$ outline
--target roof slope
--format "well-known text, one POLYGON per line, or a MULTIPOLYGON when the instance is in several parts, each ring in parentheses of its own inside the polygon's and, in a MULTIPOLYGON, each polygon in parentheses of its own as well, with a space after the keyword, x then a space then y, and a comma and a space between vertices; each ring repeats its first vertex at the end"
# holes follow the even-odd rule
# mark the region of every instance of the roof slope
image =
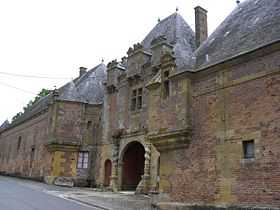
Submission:
POLYGON ((5 122, 1 125, 0 126, 0 131, 6 129, 10 124, 8 120, 5 120, 7 121, 3 121, 5 122))
POLYGON ((100 104, 103 102, 104 92, 104 86, 103 84, 107 77, 106 76, 106 67, 103 63, 90 70, 80 77, 68 83, 64 86, 62 87, 58 90, 59 94, 59 95, 58 99, 62 100, 79 102, 93 104, 100 104))
POLYGON ((195 53, 197 68, 203 68, 225 60, 238 55, 255 49, 280 39, 280 0, 247 0, 237 6, 236 8, 213 33, 201 46, 195 53))
POLYGON ((184 68, 191 68, 193 63, 193 53, 195 49, 195 36, 193 31, 180 14, 174 13, 157 24, 141 43, 148 52, 151 48, 151 44, 152 40, 160 36, 164 36, 170 44, 174 45, 174 52, 176 59, 176 63, 179 69, 184 68))
MULTIPOLYGON (((100 104, 103 102, 104 94, 104 87, 103 83, 106 79, 106 66, 102 63, 92 69, 88 71, 83 75, 70 82, 58 89, 58 95, 57 99, 59 100, 77 102, 92 104, 100 104)), ((27 110, 17 119, 11 124, 4 129, 15 126, 23 122, 47 109, 52 100, 52 93, 42 98, 27 110)))

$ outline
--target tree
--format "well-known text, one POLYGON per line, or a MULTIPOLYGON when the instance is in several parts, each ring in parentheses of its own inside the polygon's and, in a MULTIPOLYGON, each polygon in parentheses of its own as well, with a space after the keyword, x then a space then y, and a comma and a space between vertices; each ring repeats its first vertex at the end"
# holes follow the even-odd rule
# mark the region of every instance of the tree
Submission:
POLYGON ((48 95, 48 94, 52 91, 44 88, 39 92, 39 93, 34 99, 29 101, 27 105, 24 107, 23 108, 23 112, 19 112, 12 118, 12 122, 13 122, 17 119, 22 115, 37 102, 42 98, 48 95))

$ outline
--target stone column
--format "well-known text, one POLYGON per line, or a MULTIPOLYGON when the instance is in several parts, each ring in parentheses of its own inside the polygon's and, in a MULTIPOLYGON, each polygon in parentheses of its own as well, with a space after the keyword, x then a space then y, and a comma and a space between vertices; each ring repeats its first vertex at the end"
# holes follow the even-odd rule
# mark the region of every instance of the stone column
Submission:
POLYGON ((118 181, 118 168, 119 156, 118 158, 119 154, 119 142, 118 140, 120 139, 114 139, 113 154, 113 159, 111 180, 110 185, 111 189, 115 192, 117 192, 119 188, 118 181))
POLYGON ((145 156, 144 171, 144 175, 142 177, 141 183, 139 185, 136 190, 136 193, 139 194, 141 193, 148 194, 150 190, 150 175, 151 157, 151 144, 148 140, 145 144, 145 156))

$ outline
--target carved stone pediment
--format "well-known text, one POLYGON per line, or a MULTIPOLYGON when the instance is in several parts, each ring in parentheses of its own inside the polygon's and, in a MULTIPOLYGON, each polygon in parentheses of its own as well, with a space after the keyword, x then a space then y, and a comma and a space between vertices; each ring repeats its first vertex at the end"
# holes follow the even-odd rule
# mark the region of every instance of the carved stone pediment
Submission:
POLYGON ((159 71, 148 83, 146 86, 147 89, 154 89, 159 87, 161 83, 161 72, 159 71))
POLYGON ((112 137, 115 139, 119 139, 123 134, 124 136, 125 130, 124 129, 117 129, 113 132, 112 137))
POLYGON ((172 66, 172 67, 176 67, 176 63, 175 60, 176 60, 173 54, 169 52, 166 52, 166 53, 162 55, 160 60, 161 62, 161 66, 162 68, 166 68, 172 66))
POLYGON ((132 79, 133 80, 141 78, 142 68, 140 64, 133 62, 135 63, 131 63, 128 68, 127 73, 127 79, 130 80, 132 79))
POLYGON ((165 151, 182 149, 188 147, 189 144, 191 139, 191 129, 181 129, 183 130, 179 130, 168 132, 152 134, 149 134, 148 137, 153 145, 156 147, 159 152, 163 152, 165 151))
POLYGON ((134 43, 133 47, 130 47, 127 52, 127 54, 129 57, 135 54, 137 51, 142 50, 143 50, 143 45, 142 45, 139 43, 135 44, 134 43))
POLYGON ((110 69, 115 68, 118 64, 117 60, 115 59, 116 60, 112 60, 112 61, 108 63, 107 68, 110 69))
POLYGON ((167 43, 167 39, 166 36, 162 35, 160 36, 159 36, 155 38, 151 41, 151 44, 152 46, 157 45, 161 43, 167 43))

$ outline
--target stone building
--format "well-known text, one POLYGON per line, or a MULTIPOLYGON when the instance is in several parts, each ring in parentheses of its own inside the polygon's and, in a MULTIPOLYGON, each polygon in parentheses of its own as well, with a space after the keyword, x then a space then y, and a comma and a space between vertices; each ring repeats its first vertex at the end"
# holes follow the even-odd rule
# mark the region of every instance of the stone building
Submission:
MULTIPOLYGON (((48 97, 51 102, 45 109, 41 109, 25 121, 6 128, 0 132, 1 156, 1 171, 28 173, 32 175, 45 176, 50 180, 56 177, 72 177, 76 180, 83 175, 98 187, 106 187, 115 191, 134 190, 138 193, 158 193, 158 208, 169 210, 178 205, 182 207, 187 203, 206 205, 265 206, 280 207, 280 143, 280 0, 246 0, 238 6, 208 38, 207 11, 199 6, 195 8, 196 27, 194 32, 180 15, 176 12, 157 24, 141 43, 136 44, 128 50, 127 55, 119 62, 115 60, 107 64, 107 74, 99 80, 100 100, 96 101, 96 96, 91 95, 85 100, 51 99, 64 96, 63 92, 48 97), (79 151, 88 154, 88 173, 75 169, 84 161, 77 161, 79 151), (16 148, 22 148, 18 137, 25 139, 21 131, 28 131, 28 127, 33 130, 26 137, 27 153, 16 152, 16 148), (38 166, 31 161, 33 144, 39 144, 35 148, 38 166), (49 128, 35 134, 41 128, 49 128)), ((69 95, 81 93, 69 87, 84 83, 79 79, 65 86, 69 95)), ((87 93, 94 93, 96 86, 82 85, 87 93)), ((102 65, 103 73, 106 67, 102 65)))
POLYGON ((3 173, 42 180, 43 178, 47 183, 73 184, 72 180, 77 184, 84 184, 92 178, 91 163, 93 159, 95 159, 93 151, 97 141, 102 134, 99 127, 102 116, 102 103, 104 95, 103 83, 106 78, 106 66, 101 64, 87 72, 85 68, 81 68, 79 77, 43 98, 28 110, 20 117, 10 125, 5 124, 4 129, 0 130, 0 171, 3 173), (74 178, 69 181, 69 177, 74 178), (64 176, 64 180, 60 179, 64 176))
POLYGON ((207 204, 250 205, 263 205, 280 206, 280 165, 279 161, 280 113, 279 105, 280 95, 280 0, 247 0, 240 4, 208 38, 207 31, 207 11, 200 7, 195 7, 196 31, 192 30, 179 14, 175 13, 158 23, 142 42, 134 45, 120 62, 113 61, 108 64, 106 90, 104 105, 104 114, 103 137, 98 150, 96 184, 110 185, 114 191, 132 189, 142 193, 158 192, 163 202, 158 204, 162 209, 171 209, 175 202, 207 204))

